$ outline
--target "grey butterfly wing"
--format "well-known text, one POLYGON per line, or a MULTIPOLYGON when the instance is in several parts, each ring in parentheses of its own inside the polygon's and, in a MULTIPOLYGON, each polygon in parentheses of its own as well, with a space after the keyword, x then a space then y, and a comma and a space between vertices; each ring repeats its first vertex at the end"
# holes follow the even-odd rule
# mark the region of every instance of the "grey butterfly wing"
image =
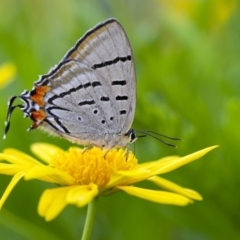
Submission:
POLYGON ((100 146, 106 145, 104 142, 104 136, 108 127, 104 119, 107 114, 112 115, 114 114, 113 109, 110 105, 110 101, 106 102, 106 104, 100 104, 100 99, 94 95, 104 96, 104 92, 101 93, 100 82, 96 77, 92 69, 85 65, 78 62, 77 63, 72 60, 69 61, 64 63, 62 67, 51 76, 51 90, 45 95, 44 100, 46 103, 44 111, 46 112, 47 116, 42 125, 42 128, 64 137, 71 141, 86 145, 89 144, 100 146), (95 88, 99 88, 98 93, 93 89, 95 88))
POLYGON ((114 103, 117 119, 117 124, 114 122, 118 127, 119 132, 127 132, 131 126, 135 112, 136 98, 136 86, 135 73, 132 50, 128 39, 121 25, 114 19, 111 19, 99 24, 93 29, 87 32, 85 35, 77 44, 66 56, 65 59, 75 59, 82 63, 84 63, 93 69, 98 77, 101 76, 103 88, 109 93, 111 102, 114 103))
POLYGON ((52 89, 43 97, 46 103, 45 110, 47 114, 43 127, 75 142, 82 144, 92 144, 100 146, 106 145, 105 137, 114 137, 113 142, 108 139, 108 145, 111 146, 117 145, 118 140, 116 136, 125 134, 131 127, 135 110, 136 90, 135 72, 130 44, 124 31, 119 23, 114 19, 109 19, 87 32, 67 54, 56 68, 42 78, 36 85, 48 80, 52 89))

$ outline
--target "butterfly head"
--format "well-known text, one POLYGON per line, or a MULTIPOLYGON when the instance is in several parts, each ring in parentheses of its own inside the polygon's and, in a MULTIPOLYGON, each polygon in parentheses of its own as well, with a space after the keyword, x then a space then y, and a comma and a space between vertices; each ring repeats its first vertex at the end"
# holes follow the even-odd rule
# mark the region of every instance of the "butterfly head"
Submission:
POLYGON ((123 136, 127 139, 125 140, 129 143, 132 143, 136 141, 138 137, 137 136, 135 130, 131 129, 123 136))

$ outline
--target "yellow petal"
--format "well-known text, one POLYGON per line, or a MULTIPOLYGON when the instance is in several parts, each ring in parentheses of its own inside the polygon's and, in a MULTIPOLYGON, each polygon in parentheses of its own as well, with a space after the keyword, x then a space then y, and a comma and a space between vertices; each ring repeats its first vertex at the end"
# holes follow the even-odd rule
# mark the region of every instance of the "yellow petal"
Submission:
POLYGON ((23 168, 16 165, 1 163, 0 164, 0 173, 6 175, 13 175, 20 171, 23 171, 23 168))
POLYGON ((128 185, 135 182, 143 180, 151 176, 150 171, 147 170, 143 168, 138 169, 123 171, 118 171, 112 174, 111 178, 109 182, 106 186, 105 188, 111 188, 117 185, 128 185))
POLYGON ((175 160, 181 157, 177 156, 167 156, 169 157, 165 157, 158 160, 152 161, 147 162, 139 164, 140 167, 143 168, 151 170, 151 169, 156 167, 156 163, 158 166, 159 167, 166 165, 166 164, 175 160))
POLYGON ((11 192, 12 190, 19 181, 24 175, 24 172, 18 172, 18 173, 14 175, 11 181, 5 191, 3 195, 0 200, 0 210, 2 206, 11 192))
POLYGON ((82 207, 86 205, 93 200, 93 198, 97 196, 98 192, 98 188, 97 185, 93 184, 88 185, 90 186, 77 186, 69 191, 67 197, 67 202, 71 204, 77 205, 78 207, 82 207))
POLYGON ((4 151, 2 152, 4 153, 0 153, 0 158, 3 159, 4 159, 11 163, 16 164, 27 165, 32 164, 36 165, 41 165, 41 163, 35 159, 28 155, 22 152, 15 149, 10 148, 2 150, 4 151))
POLYGON ((57 146, 45 143, 35 143, 31 145, 31 151, 38 157, 42 160, 47 163, 49 163, 52 157, 56 152, 60 151, 65 152, 62 149, 57 147, 57 146))
POLYGON ((118 185, 130 185, 137 182, 150 178, 153 176, 157 175, 174 170, 174 169, 186 164, 201 157, 207 153, 208 152, 217 147, 218 146, 214 146, 212 147, 206 148, 204 149, 184 157, 172 156, 163 158, 157 161, 150 162, 141 164, 139 164, 139 168, 137 169, 125 171, 119 171, 113 174, 110 181, 105 188, 109 188, 118 185))
POLYGON ((189 189, 185 188, 185 194, 187 192, 186 196, 188 196, 193 199, 195 200, 199 200, 199 201, 203 200, 202 196, 197 192, 191 189, 189 189))
POLYGON ((161 168, 155 167, 157 168, 153 169, 152 170, 153 175, 157 175, 172 171, 173 170, 178 168, 191 162, 200 158, 215 148, 219 147, 217 146, 212 146, 199 151, 193 153, 183 157, 178 158, 172 161, 171 161, 164 166, 161 166, 161 168))
POLYGON ((71 187, 64 187, 53 189, 49 189, 45 191, 44 192, 41 197, 40 200, 38 207, 38 212, 40 216, 45 217, 46 222, 47 221, 50 221, 60 214, 59 213, 67 206, 66 198, 68 191, 72 188, 74 188, 74 186, 69 186, 71 187))
POLYGON ((152 190, 139 188, 131 186, 123 186, 119 187, 116 187, 122 190, 131 195, 151 201, 161 204, 169 204, 181 206, 184 206, 190 203, 192 203, 192 200, 190 199, 175 193, 168 193, 170 192, 152 190))
POLYGON ((48 182, 55 183, 59 185, 72 185, 75 183, 75 179, 66 172, 64 172, 58 169, 47 166, 36 166, 32 168, 25 174, 25 178, 26 180, 35 179, 40 179, 48 182))
POLYGON ((92 186, 72 186, 64 187, 53 189, 49 189, 44 192, 41 197, 38 207, 38 212, 40 216, 45 217, 45 221, 50 221, 56 217, 67 205, 68 204, 74 204, 80 207, 85 205, 91 201, 97 194, 98 193, 97 186, 93 184, 90 185, 92 186))
POLYGON ((14 64, 10 63, 6 63, 0 66, 0 89, 4 87, 6 85, 12 80, 16 73, 16 68, 14 64))
POLYGON ((148 180, 165 189, 171 191, 178 193, 187 197, 190 198, 197 200, 202 200, 202 196, 198 193, 195 191, 188 189, 182 187, 172 182, 167 180, 160 177, 155 176, 148 179, 148 180))

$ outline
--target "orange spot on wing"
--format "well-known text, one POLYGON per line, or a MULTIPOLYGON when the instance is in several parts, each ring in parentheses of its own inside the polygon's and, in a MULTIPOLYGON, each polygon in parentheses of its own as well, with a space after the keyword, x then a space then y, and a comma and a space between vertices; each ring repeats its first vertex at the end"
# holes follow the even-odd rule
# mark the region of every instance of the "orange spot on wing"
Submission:
POLYGON ((37 86, 34 90, 32 96, 31 94, 31 99, 40 106, 44 106, 45 104, 44 100, 43 99, 43 98, 47 91, 48 92, 50 89, 50 87, 46 86, 37 86))
POLYGON ((46 117, 46 113, 42 110, 36 110, 38 111, 33 111, 31 114, 31 118, 35 123, 33 124, 38 126, 46 117))

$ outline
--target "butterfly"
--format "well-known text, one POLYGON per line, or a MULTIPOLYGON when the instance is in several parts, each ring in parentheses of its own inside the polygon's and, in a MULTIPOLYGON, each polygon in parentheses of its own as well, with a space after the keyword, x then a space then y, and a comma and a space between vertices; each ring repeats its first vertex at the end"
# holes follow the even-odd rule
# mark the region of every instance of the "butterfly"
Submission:
POLYGON ((136 132, 131 128, 135 112, 136 104, 136 78, 132 50, 127 36, 121 24, 115 19, 111 18, 98 24, 93 28, 86 32, 84 36, 78 40, 74 47, 69 50, 60 62, 45 75, 43 75, 35 83, 31 91, 24 90, 19 96, 12 96, 8 102, 8 109, 5 132, 5 138, 10 126, 10 118, 15 108, 19 108, 23 111, 24 115, 32 120, 32 124, 29 130, 40 128, 52 134, 57 135, 74 143, 82 145, 91 145, 109 149, 115 147, 123 147, 137 139, 136 132), (20 98, 24 104, 13 105, 16 98, 20 98))
POLYGON ((159 136, 173 140, 180 140, 182 139, 167 136, 156 132, 138 130, 137 132, 145 134, 137 136, 136 131, 131 127, 135 113, 136 103, 136 78, 132 50, 127 36, 121 24, 115 18, 110 18, 98 24, 93 28, 86 32, 84 36, 78 40, 74 47, 69 50, 57 66, 51 69, 48 74, 41 76, 39 80, 35 82, 32 91, 25 90, 22 94, 13 96, 8 100, 8 110, 4 138, 9 131, 11 115, 15 108, 19 108, 23 111, 24 115, 32 120, 32 124, 29 130, 40 128, 48 132, 66 139, 76 144, 95 146, 108 149, 116 147, 124 147, 133 142, 140 137, 144 137, 148 135, 160 141, 169 146, 176 147, 175 145, 166 142, 157 137, 159 136), (16 98, 20 98, 24 104, 13 105, 16 98))

